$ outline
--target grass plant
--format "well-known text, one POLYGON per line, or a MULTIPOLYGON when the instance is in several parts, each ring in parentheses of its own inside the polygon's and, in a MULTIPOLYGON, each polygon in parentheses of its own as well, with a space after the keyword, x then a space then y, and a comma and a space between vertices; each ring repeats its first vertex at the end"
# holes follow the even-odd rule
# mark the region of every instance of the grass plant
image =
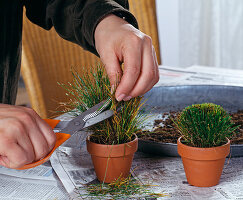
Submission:
POLYGON ((142 114, 141 108, 142 104, 142 97, 133 98, 129 101, 125 101, 117 102, 115 98, 115 90, 111 93, 111 86, 107 75, 106 75, 102 66, 98 66, 95 68, 91 68, 90 72, 85 72, 79 75, 73 68, 71 71, 74 77, 73 81, 66 84, 59 83, 66 91, 66 95, 68 95, 70 100, 69 102, 65 104, 65 111, 73 111, 71 110, 82 112, 104 100, 111 96, 112 102, 109 108, 114 110, 114 116, 96 125, 95 125, 88 129, 92 132, 91 141, 101 144, 120 144, 128 142, 132 140, 135 132, 139 131, 139 126, 145 119, 142 114), (122 109, 118 112, 116 111, 119 106, 122 109))
POLYGON ((228 138, 230 138, 234 132, 239 126, 235 126, 231 119, 231 116, 219 105, 211 103, 204 103, 202 104, 195 104, 187 107, 179 114, 174 122, 180 133, 183 139, 183 143, 187 143, 185 144, 196 147, 202 147, 206 148, 219 146, 226 143, 228 138))

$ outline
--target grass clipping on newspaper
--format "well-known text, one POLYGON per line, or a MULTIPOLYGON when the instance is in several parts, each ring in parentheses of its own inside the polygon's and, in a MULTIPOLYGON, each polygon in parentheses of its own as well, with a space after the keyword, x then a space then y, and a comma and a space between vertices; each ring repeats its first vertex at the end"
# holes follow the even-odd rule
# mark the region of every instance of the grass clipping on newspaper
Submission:
POLYGON ((152 191, 155 189, 159 187, 159 186, 148 184, 142 184, 135 178, 131 176, 131 174, 126 178, 122 178, 120 177, 115 181, 109 184, 102 183, 85 185, 85 187, 82 187, 78 188, 79 192, 82 194, 82 198, 87 199, 111 199, 115 200, 126 199, 151 199, 163 197, 168 195, 164 193, 159 193, 152 191))

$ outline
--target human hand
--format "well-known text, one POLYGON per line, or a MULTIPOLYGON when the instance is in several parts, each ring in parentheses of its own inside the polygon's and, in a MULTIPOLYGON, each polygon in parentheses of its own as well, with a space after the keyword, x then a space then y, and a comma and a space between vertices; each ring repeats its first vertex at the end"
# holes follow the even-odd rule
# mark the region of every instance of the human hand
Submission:
POLYGON ((0 142, 0 165, 10 168, 18 168, 37 160, 41 159, 51 151, 55 144, 56 136, 49 125, 43 120, 39 117, 35 111, 29 108, 22 107, 3 104, 0 104, 0 135, 1 133, 0 142))
POLYGON ((95 46, 106 69, 111 85, 116 85, 117 77, 121 78, 120 82, 116 90, 116 98, 118 101, 125 100, 125 101, 129 100, 133 97, 139 96, 144 94, 148 91, 158 82, 159 78, 158 65, 156 55, 151 38, 129 24, 124 20, 114 15, 109 15, 102 20, 97 26, 95 32, 95 46), (120 62, 124 62, 124 66, 123 73, 120 67, 120 62))

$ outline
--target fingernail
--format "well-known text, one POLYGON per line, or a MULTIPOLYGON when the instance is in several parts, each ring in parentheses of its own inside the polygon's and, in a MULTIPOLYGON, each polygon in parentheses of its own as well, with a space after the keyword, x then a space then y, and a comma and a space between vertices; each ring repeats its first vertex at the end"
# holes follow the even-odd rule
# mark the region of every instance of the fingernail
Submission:
POLYGON ((111 88, 111 94, 113 94, 115 87, 115 85, 112 85, 111 88))
POLYGON ((117 101, 122 101, 125 97, 127 95, 123 94, 120 94, 122 95, 118 96, 117 101))
POLYGON ((133 96, 128 96, 123 99, 125 101, 129 101, 132 97, 133 96))

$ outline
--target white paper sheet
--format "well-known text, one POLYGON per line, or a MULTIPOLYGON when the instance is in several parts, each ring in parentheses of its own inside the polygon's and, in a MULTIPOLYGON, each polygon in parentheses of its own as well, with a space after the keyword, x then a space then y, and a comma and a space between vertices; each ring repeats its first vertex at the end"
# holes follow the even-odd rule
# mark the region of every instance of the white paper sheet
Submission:
POLYGON ((36 167, 35 169, 21 170, 8 169, 0 166, 0 199, 9 200, 65 200, 69 199, 69 196, 60 182, 59 182, 57 177, 56 177, 52 168, 50 165, 44 165, 36 167))

